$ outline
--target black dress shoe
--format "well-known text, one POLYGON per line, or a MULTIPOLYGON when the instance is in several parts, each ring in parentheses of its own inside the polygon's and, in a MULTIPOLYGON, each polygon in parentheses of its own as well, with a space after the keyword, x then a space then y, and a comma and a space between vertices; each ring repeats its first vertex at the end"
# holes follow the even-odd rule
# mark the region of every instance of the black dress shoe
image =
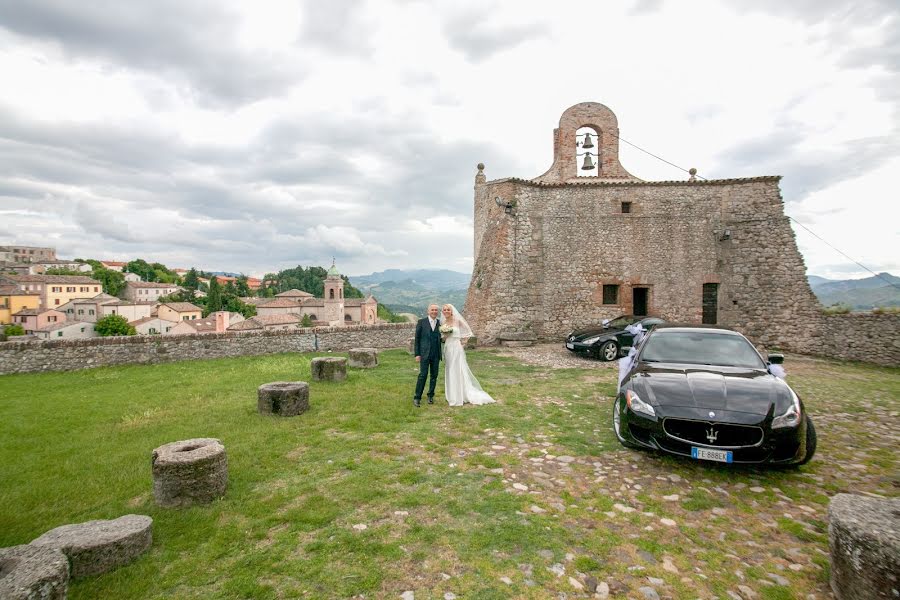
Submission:
POLYGON ((434 404, 434 397, 432 396, 428 396, 428 404, 434 404))
POLYGON ((416 398, 414 398, 413 401, 414 406, 417 408, 421 407, 420 406, 420 399, 416 398))

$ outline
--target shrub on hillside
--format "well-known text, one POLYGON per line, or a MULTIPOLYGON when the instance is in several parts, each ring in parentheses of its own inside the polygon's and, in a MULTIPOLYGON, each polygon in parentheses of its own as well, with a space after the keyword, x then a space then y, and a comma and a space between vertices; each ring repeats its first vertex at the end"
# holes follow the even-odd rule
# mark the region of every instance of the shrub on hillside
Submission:
POLYGON ((829 315, 843 314, 847 314, 851 312, 852 307, 848 305, 839 303, 836 303, 830 306, 822 308, 822 313, 829 315))

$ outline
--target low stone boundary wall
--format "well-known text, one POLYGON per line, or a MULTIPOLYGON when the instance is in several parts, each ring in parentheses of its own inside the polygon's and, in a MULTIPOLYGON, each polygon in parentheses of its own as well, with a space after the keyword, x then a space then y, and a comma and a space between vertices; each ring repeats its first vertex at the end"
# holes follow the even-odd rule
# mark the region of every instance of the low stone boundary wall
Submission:
POLYGON ((345 327, 307 328, 290 331, 272 331, 260 332, 113 337, 103 337, 75 340, 17 342, 13 341, 0 342, 0 374, 52 371, 66 371, 112 365, 135 364, 154 364, 189 360, 271 354, 285 352, 344 351, 361 346, 377 348, 401 348, 406 346, 409 338, 414 332, 415 324, 396 324, 366 325, 345 327))

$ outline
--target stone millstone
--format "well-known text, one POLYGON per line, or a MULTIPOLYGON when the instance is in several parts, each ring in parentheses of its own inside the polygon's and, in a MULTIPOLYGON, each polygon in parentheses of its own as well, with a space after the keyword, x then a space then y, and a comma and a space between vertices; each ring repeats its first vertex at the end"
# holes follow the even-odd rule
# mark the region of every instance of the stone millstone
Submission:
POLYGON ((311 363, 312 379, 316 381, 342 381, 346 379, 347 375, 347 359, 342 357, 318 357, 312 359, 311 363))
POLYGON ((262 414, 272 414, 286 417, 299 415, 309 409, 309 387, 307 382, 274 382, 261 385, 258 389, 258 412, 262 414))
POLYGON ((523 340, 502 340, 501 345, 505 347, 529 347, 533 345, 533 341, 523 340))
POLYGON ((176 507, 197 504, 208 503, 224 495, 228 480, 226 450, 218 439, 199 438, 170 443, 155 449, 152 454, 153 494, 158 505, 165 507, 176 507))
POLYGON ((148 550, 152 543, 152 518, 144 515, 126 515, 114 520, 97 520, 76 524, 65 525, 51 530, 31 542, 31 545, 59 549, 67 556, 71 565, 71 574, 73 578, 104 573, 129 563, 148 550))
POLYGON ((20 545, 15 547, 0 548, 0 598, 7 600, 66 600, 69 580, 69 561, 59 549, 28 545, 20 545))
POLYGON ((831 558, 831 588, 838 600, 858 600, 895 599, 900 597, 900 498, 880 499, 848 494, 839 494, 831 499, 828 512, 829 528, 829 543, 831 558))
POLYGON ((349 366, 356 368, 375 368, 378 364, 378 351, 374 348, 357 348, 349 350, 349 366))

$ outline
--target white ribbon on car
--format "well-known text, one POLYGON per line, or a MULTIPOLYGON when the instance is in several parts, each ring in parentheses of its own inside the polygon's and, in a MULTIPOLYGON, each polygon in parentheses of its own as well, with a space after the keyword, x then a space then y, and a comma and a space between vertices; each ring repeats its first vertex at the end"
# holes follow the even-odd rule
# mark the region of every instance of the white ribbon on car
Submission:
POLYGON ((779 364, 768 364, 768 372, 777 378, 784 380, 786 379, 786 372, 783 366, 779 364))
POLYGON ((639 322, 625 327, 625 330, 633 336, 633 340, 631 348, 628 355, 618 360, 619 365, 619 369, 617 391, 618 392, 625 377, 632 367, 637 354, 639 344, 646 335, 646 331, 639 322))

